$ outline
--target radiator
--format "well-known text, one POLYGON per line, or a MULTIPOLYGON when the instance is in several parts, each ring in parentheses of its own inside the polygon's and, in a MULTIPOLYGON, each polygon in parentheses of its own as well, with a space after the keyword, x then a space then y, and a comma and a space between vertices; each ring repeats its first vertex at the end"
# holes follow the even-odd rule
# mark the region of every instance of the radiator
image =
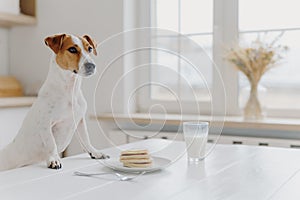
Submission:
MULTIPOLYGON (((296 148, 300 148, 300 140, 270 138, 255 137, 235 136, 223 135, 219 136, 210 134, 208 137, 208 143, 214 143, 216 142, 220 144, 244 145, 265 146, 275 147, 296 148)), ((149 131, 125 130, 111 130, 108 136, 112 141, 114 143, 118 145, 132 142, 144 139, 157 138, 163 139, 183 141, 184 138, 182 133, 170 132, 161 132, 157 133, 149 131)))
MULTIPOLYGON (((280 139, 270 138, 252 137, 232 136, 225 136, 221 135, 218 141, 218 143, 225 144, 231 144, 236 145, 234 144, 245 145, 264 146, 278 147, 293 148, 300 148, 300 140, 280 139)), ((212 143, 216 142, 218 137, 216 136, 211 135, 208 139, 208 142, 212 143)))

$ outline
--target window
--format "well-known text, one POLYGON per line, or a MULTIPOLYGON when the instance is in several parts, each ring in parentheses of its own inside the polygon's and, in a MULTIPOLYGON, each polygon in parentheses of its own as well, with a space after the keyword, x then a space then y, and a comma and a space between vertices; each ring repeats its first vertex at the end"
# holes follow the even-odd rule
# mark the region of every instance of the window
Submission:
MULTIPOLYGON (((248 97, 249 87, 247 79, 236 71, 224 58, 226 51, 231 45, 239 43, 248 43, 259 37, 264 37, 268 40, 273 39, 283 32, 285 32, 278 42, 289 47, 288 54, 282 65, 274 68, 263 76, 259 89, 259 95, 264 109, 268 116, 291 117, 299 116, 300 104, 300 93, 296 91, 300 89, 300 80, 297 76, 300 72, 300 59, 298 55, 300 51, 300 24, 296 5, 294 0, 280 0, 275 2, 270 0, 250 0, 158 0, 151 2, 151 15, 148 26, 152 26, 177 32, 202 46, 205 51, 194 51, 189 53, 203 58, 202 69, 204 79, 199 78, 184 60, 165 52, 151 51, 150 56, 151 63, 160 64, 165 67, 150 67, 148 78, 152 81, 161 83, 174 92, 170 93, 166 88, 162 88, 155 84, 150 86, 148 92, 149 96, 143 97, 139 101, 139 110, 143 112, 156 103, 163 104, 169 112, 178 112, 172 105, 178 96, 183 103, 190 104, 194 97, 185 84, 186 79, 196 94, 196 100, 200 105, 203 114, 209 114, 212 108, 220 111, 225 108, 228 115, 240 115, 248 97), (217 67, 216 71, 211 63, 208 58, 212 58, 217 67), (216 80, 219 73, 222 77, 222 81, 216 80), (225 89, 226 99, 223 93, 225 89), (219 102, 224 104, 218 106, 219 102)), ((151 42, 160 42, 167 46, 176 45, 181 45, 175 34, 157 34, 155 38, 151 38, 151 42)), ((187 112, 194 113, 193 106, 187 106, 187 112)))
POLYGON ((203 57, 203 66, 201 71, 203 74, 199 75, 191 65, 179 57, 166 52, 153 51, 151 52, 152 62, 161 64, 157 67, 154 66, 151 72, 151 80, 158 83, 162 83, 165 87, 160 86, 162 85, 153 85, 151 88, 151 98, 153 99, 165 101, 176 100, 177 97, 181 100, 191 100, 195 98, 199 101, 209 101, 212 82, 212 67, 209 57, 212 58, 212 46, 213 2, 209 0, 200 1, 198 0, 181 0, 177 1, 171 0, 164 0, 155 2, 153 14, 156 16, 152 22, 152 26, 164 29, 169 29, 171 33, 157 33, 157 37, 152 40, 152 43, 162 43, 167 48, 173 45, 177 45, 177 48, 181 48, 180 45, 186 45, 186 43, 182 42, 182 36, 191 39, 205 49, 200 48, 188 53, 203 57), (174 32, 183 34, 179 36, 174 32), (170 90, 165 90, 167 86, 170 90))

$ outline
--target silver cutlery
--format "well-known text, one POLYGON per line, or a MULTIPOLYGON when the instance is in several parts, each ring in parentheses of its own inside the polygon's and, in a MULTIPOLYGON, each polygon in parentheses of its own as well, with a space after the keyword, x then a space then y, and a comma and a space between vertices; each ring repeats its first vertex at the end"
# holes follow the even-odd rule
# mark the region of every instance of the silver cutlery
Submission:
POLYGON ((84 176, 89 177, 101 175, 106 175, 110 174, 114 175, 121 181, 129 181, 134 179, 146 173, 145 171, 142 172, 136 175, 132 176, 127 176, 119 173, 109 172, 93 173, 87 173, 83 172, 75 171, 73 174, 77 176, 84 176))

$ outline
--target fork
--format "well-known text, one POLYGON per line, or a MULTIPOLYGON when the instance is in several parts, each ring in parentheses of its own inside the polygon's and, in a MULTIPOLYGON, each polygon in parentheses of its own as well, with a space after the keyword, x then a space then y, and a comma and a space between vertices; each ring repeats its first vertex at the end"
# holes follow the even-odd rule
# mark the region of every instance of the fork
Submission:
POLYGON ((80 176, 93 177, 91 176, 105 175, 110 174, 114 175, 121 181, 129 181, 134 179, 146 173, 146 171, 144 171, 134 176, 126 176, 122 174, 118 173, 109 172, 95 173, 88 173, 76 171, 75 170, 74 175, 80 176))

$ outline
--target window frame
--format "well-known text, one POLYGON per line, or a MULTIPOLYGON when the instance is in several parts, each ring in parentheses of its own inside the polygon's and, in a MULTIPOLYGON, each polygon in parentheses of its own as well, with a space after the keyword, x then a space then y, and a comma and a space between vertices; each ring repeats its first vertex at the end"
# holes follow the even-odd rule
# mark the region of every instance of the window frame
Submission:
MULTIPOLYGON (((225 102, 225 114, 224 111, 224 105, 220 104, 214 104, 213 111, 214 114, 237 116, 242 114, 243 109, 239 107, 239 84, 238 71, 223 58, 227 47, 238 42, 239 42, 239 34, 238 15, 239 9, 238 0, 213 0, 213 42, 212 46, 213 52, 213 60, 217 68, 213 70, 212 99, 222 99, 223 97, 221 90, 225 89, 226 98, 222 100, 225 102), (216 77, 218 72, 222 75, 223 81, 219 81, 216 77)), ((139 92, 136 98, 137 100, 136 110, 141 113, 146 112, 161 112, 161 107, 157 107, 152 105, 160 105, 164 107, 165 111, 169 113, 182 114, 182 110, 178 109, 178 103, 171 100, 159 100, 151 99, 151 90, 139 92)), ((151 1, 138 1, 137 16, 140 16, 136 26, 140 27, 153 27, 152 22, 155 18, 155 4, 156 0, 151 1)), ((289 109, 275 109, 265 108, 264 110, 268 117, 289 117, 294 118, 300 116, 299 110, 289 109)), ((189 101, 182 100, 180 103, 185 114, 199 114, 198 110, 191 106, 189 101)), ((210 102, 198 101, 198 104, 201 109, 201 115, 211 115, 210 102)), ((137 74, 137 84, 143 82, 151 81, 151 73, 149 69, 149 73, 143 73, 137 74)), ((151 61, 151 55, 148 56, 138 57, 137 60, 146 60, 151 61)), ((145 40, 145 38, 141 39, 137 38, 137 40, 145 40)), ((151 43, 149 39, 148 43, 151 43)))

